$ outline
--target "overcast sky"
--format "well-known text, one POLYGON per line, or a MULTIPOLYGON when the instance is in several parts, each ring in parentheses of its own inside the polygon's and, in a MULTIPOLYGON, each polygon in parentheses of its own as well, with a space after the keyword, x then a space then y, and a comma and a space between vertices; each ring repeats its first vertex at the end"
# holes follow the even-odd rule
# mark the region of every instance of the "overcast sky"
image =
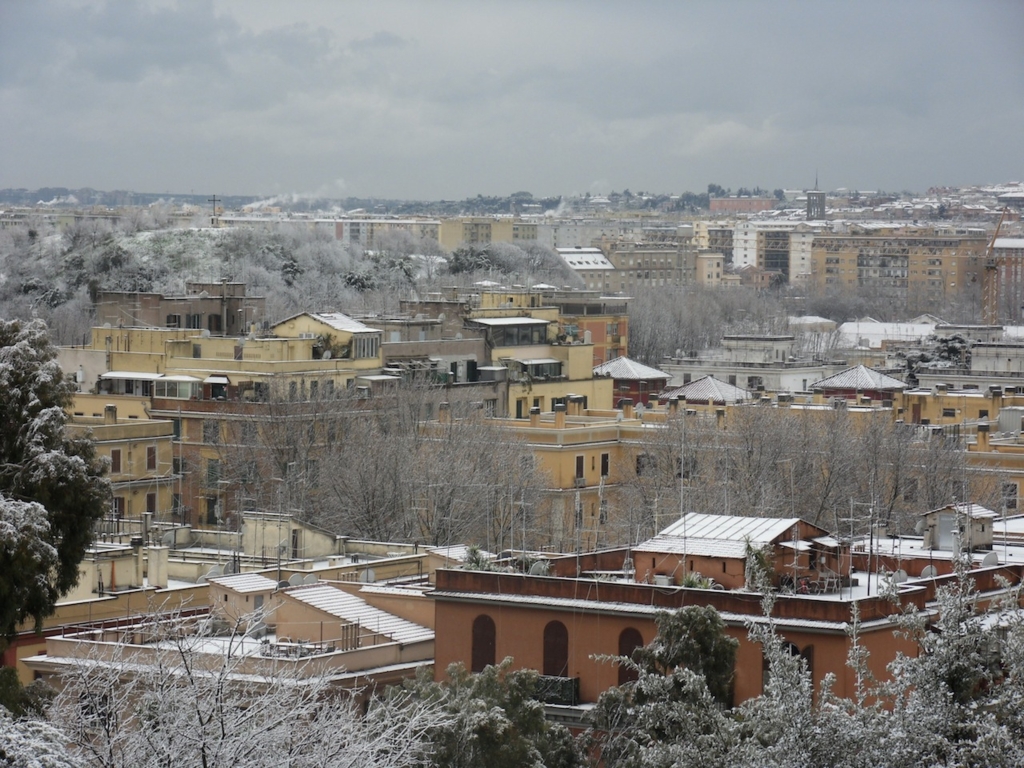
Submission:
POLYGON ((1024 3, 1019 0, 840 2, 761 2, 444 0, 246 0, 116 1, 0 0, 0 188, 54 186, 250 195, 304 194, 439 199, 529 191, 538 196, 619 190, 663 192, 703 191, 711 181, 727 187, 806 188, 819 176, 821 188, 924 190, 931 186, 1024 180, 1024 3))

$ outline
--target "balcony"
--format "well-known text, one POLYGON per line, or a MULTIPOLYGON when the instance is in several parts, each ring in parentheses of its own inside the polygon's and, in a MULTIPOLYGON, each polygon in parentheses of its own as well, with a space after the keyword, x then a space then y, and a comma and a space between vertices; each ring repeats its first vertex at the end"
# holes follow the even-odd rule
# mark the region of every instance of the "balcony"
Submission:
POLYGON ((564 677, 540 675, 533 698, 546 704, 551 704, 567 706, 575 706, 579 704, 580 698, 580 677, 564 677))

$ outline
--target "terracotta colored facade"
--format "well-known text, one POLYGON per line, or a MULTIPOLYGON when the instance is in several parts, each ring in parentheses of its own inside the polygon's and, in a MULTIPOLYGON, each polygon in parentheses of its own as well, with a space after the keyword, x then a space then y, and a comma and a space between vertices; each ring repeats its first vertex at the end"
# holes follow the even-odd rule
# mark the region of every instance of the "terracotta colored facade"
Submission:
MULTIPOLYGON (((579 680, 579 702, 593 702, 607 689, 621 683, 619 667, 600 658, 630 652, 630 637, 648 644, 656 635, 655 615, 658 610, 674 610, 687 605, 712 605, 724 616, 729 634, 739 640, 733 698, 735 704, 762 694, 764 666, 760 645, 749 641, 747 622, 763 620, 760 594, 749 592, 722 592, 595 580, 529 576, 488 572, 438 571, 434 596, 436 603, 435 675, 442 676, 448 664, 460 661, 472 669, 512 656, 515 668, 528 668, 579 680), (556 658, 562 649, 551 638, 565 637, 564 658, 556 658)), ((778 633, 809 663, 815 690, 829 673, 836 677, 834 689, 839 696, 854 696, 855 675, 846 663, 852 641, 845 630, 852 617, 850 601, 794 595, 779 595, 773 613, 778 633)), ((885 678, 886 666, 899 652, 914 654, 916 646, 894 633, 889 617, 896 609, 887 599, 876 597, 859 600, 861 628, 859 642, 871 652, 869 666, 874 676, 885 678)), ((930 590, 923 586, 904 591, 902 603, 924 609, 930 590)))

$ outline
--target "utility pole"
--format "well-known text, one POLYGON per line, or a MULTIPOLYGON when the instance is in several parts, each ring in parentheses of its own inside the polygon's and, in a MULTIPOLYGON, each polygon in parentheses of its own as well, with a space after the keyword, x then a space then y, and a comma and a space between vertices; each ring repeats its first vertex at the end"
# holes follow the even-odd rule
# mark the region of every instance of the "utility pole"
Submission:
POLYGON ((217 226, 217 205, 218 199, 215 193, 208 201, 212 204, 211 226, 217 226))

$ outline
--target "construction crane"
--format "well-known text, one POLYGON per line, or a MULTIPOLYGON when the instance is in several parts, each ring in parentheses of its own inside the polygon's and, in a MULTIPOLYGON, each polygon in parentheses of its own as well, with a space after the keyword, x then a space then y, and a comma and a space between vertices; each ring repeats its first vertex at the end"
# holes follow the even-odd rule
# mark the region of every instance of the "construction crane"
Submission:
POLYGON ((1001 282, 1000 272, 1006 265, 1004 260, 998 259, 993 256, 994 247, 1002 226, 1008 208, 1003 207, 998 222, 992 237, 987 246, 983 261, 982 304, 982 315, 983 323, 987 325, 999 325, 999 303, 1001 282))

